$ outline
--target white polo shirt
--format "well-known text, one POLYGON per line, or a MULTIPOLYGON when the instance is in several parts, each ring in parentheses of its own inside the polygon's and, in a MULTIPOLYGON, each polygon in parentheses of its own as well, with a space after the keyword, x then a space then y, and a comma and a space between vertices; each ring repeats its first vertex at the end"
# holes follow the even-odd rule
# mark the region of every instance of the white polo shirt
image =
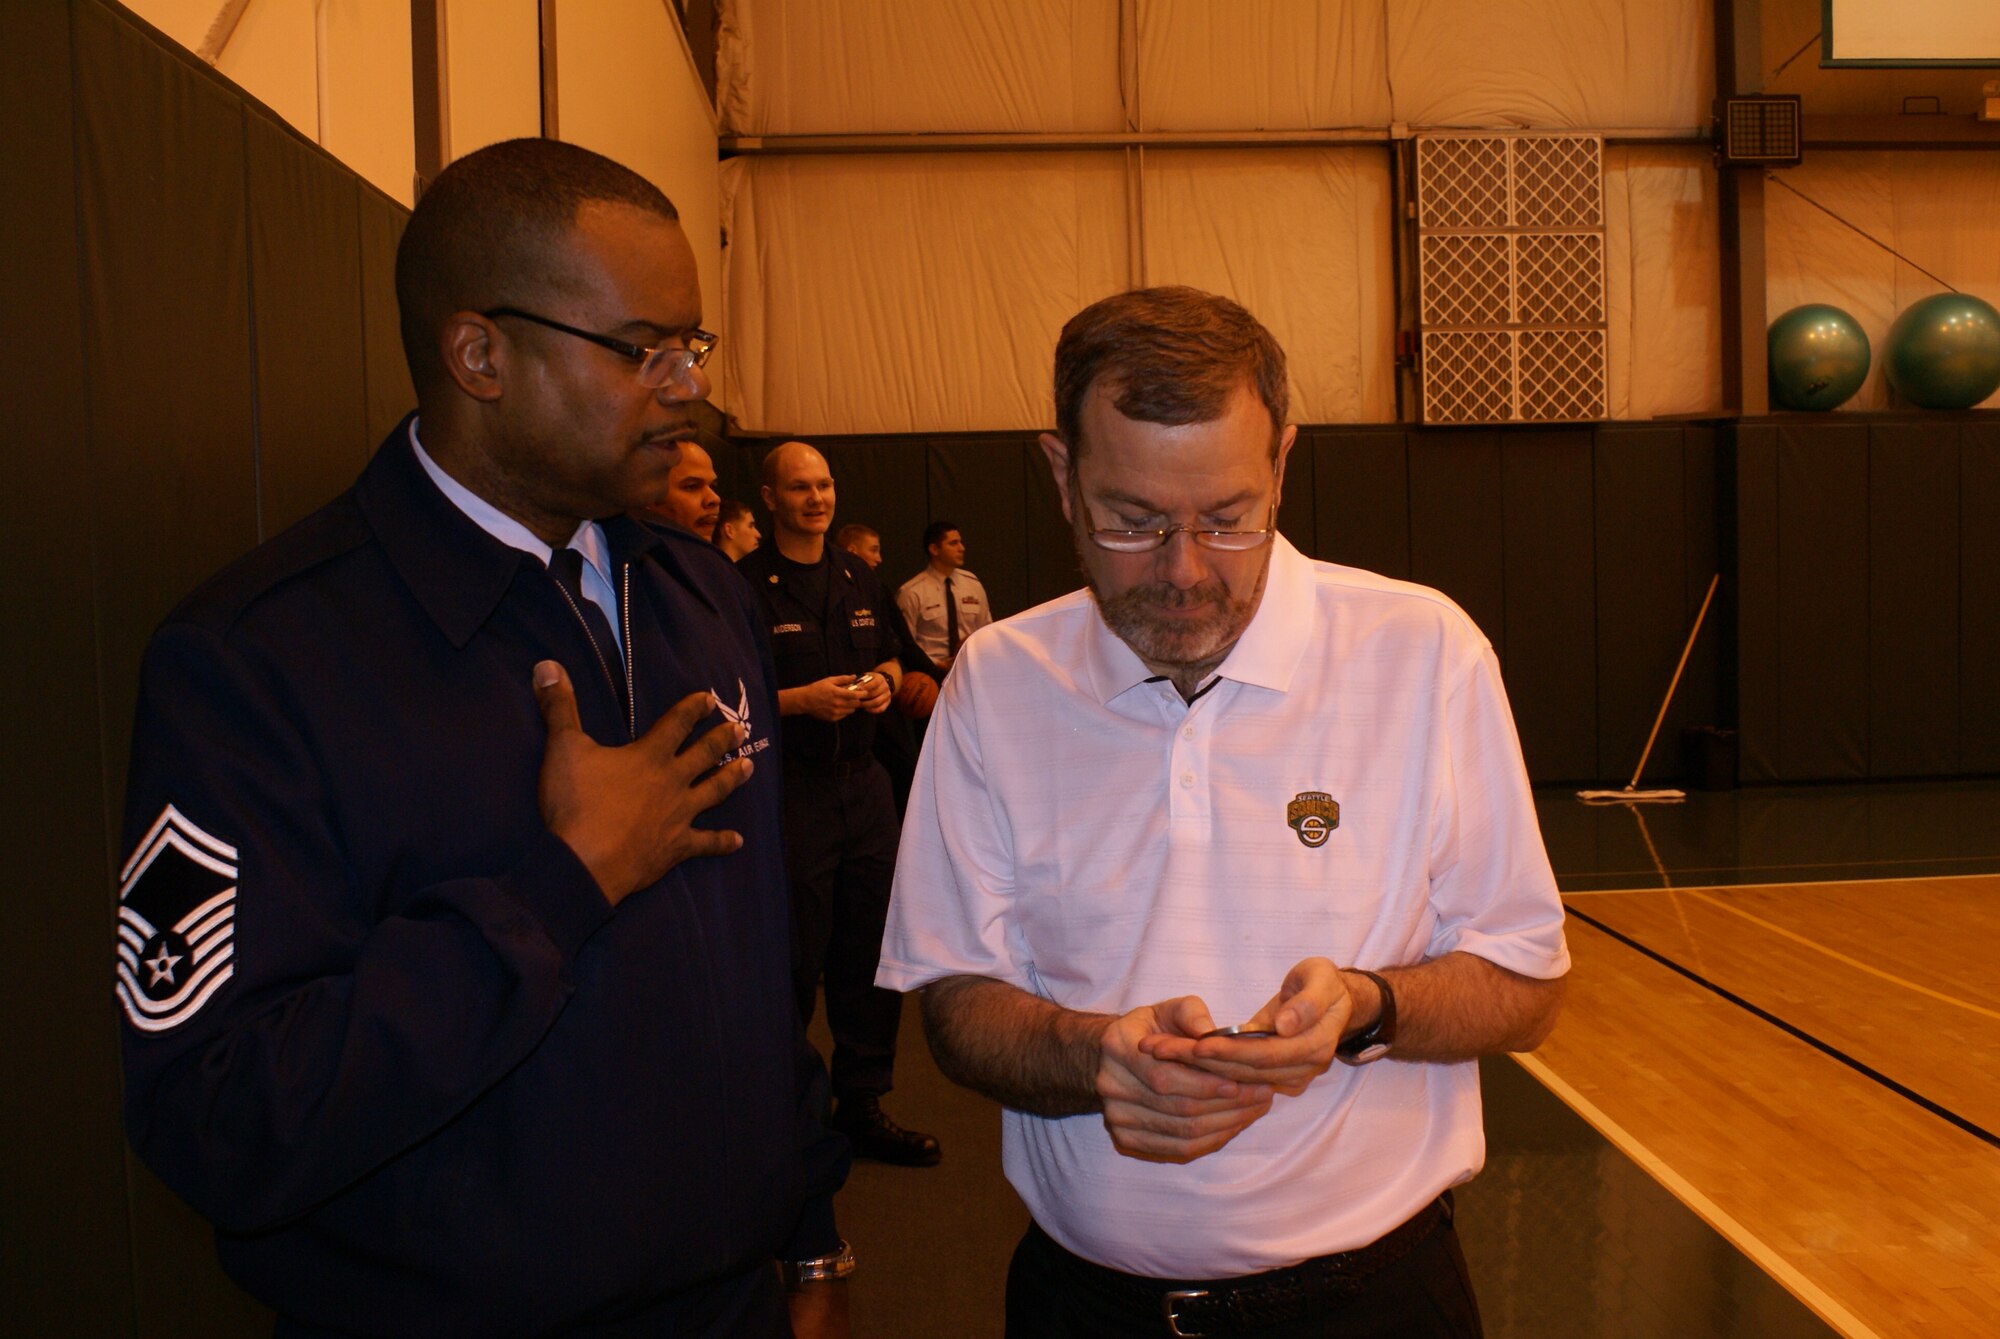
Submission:
MULTIPOLYGON (((965 647, 932 718, 905 823, 877 984, 902 991, 957 973, 995 977, 1069 1008, 1115 1014, 1181 994, 1201 995, 1219 1025, 1249 1018, 1305 956, 1379 969, 1466 950, 1523 975, 1552 979, 1568 970, 1560 903, 1538 830, 1515 731, 1491 647, 1462 611, 1435 590, 1311 560, 1279 538, 1260 608, 1207 692, 1189 706, 1108 629, 1084 590, 997 623, 965 647)), ((1392 1058, 1357 1068, 1336 1064, 1298 1097, 1278 1096, 1270 1112, 1220 1151, 1182 1166, 1120 1156, 1096 1114, 1054 1119, 1004 1112, 1004 1170, 1042 1228, 1077 1255, 1149 1277, 1218 1277, 1256 1272, 1369 1243, 1481 1167, 1485 1153, 1475 1063, 1409 1063, 1392 1058)))

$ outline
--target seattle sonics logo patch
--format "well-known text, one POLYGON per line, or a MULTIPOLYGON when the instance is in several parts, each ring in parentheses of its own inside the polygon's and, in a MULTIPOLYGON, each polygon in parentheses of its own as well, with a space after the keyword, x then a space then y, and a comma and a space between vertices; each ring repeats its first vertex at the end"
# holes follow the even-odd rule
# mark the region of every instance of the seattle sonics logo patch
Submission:
POLYGON ((207 833, 168 804, 140 841, 122 870, 118 916, 117 995, 132 1026, 146 1032, 166 1031, 190 1019, 231 979, 238 866, 238 850, 207 833))
POLYGON ((1287 823, 1306 847, 1315 848, 1322 846, 1339 824, 1339 804, 1326 792, 1308 791, 1298 793, 1287 807, 1287 823))

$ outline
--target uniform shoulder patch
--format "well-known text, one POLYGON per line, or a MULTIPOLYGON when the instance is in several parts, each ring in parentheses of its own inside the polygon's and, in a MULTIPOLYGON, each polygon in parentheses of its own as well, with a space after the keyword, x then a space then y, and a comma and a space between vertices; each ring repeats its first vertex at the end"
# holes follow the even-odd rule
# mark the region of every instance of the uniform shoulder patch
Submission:
POLYGON ((120 872, 116 992, 130 1025, 146 1033, 162 1032, 188 1021, 231 979, 238 866, 238 850, 200 828, 169 803, 142 837, 120 872))

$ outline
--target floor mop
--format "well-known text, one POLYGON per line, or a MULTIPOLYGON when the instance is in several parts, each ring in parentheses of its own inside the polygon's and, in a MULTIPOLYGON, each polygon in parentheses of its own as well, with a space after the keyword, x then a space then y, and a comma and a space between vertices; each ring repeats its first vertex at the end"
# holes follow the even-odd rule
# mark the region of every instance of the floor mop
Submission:
POLYGON ((1636 788, 1655 743, 1720 580, 1719 572, 1711 580, 1637 765, 1628 784, 1622 790, 1585 790, 1577 792, 1578 799, 1586 803, 1598 804, 1628 802, 1677 802, 1686 800, 1685 792, 1676 788, 1641 790, 1636 788))

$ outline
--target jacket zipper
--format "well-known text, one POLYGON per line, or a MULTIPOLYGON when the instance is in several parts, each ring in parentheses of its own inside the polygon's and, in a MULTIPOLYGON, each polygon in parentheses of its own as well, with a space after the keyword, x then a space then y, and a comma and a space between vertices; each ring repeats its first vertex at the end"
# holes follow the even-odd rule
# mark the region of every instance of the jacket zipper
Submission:
MULTIPOLYGON (((631 698, 632 671, 629 644, 630 639, 629 608, 629 564, 621 565, 624 595, 619 612, 624 632, 623 663, 627 688, 625 699, 628 728, 628 739, 636 740, 636 714, 631 698)), ((556 587, 568 605, 591 645, 606 683, 617 694, 617 682, 607 658, 598 643, 583 612, 569 592, 560 582, 555 582, 556 587)))
POLYGON ((636 741, 636 705, 635 701, 630 610, 630 563, 622 563, 620 567, 621 588, 619 606, 622 657, 626 688, 625 699, 628 721, 628 739, 636 741))

